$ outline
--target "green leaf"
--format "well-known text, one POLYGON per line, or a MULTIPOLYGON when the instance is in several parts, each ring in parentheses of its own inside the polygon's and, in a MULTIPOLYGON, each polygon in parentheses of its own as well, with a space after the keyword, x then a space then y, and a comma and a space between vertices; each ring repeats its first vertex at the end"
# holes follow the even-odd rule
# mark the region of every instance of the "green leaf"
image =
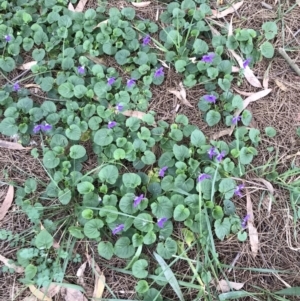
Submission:
POLYGON ((32 264, 29 264, 25 269, 25 277, 26 279, 30 279, 34 278, 37 272, 37 267, 32 264))
POLYGON ((240 152, 239 157, 241 164, 245 164, 243 165, 250 164, 252 162, 253 158, 253 154, 249 151, 247 147, 243 147, 240 152))
POLYGON ((85 223, 84 228, 84 234, 89 238, 94 239, 99 237, 100 235, 99 229, 101 229, 104 225, 103 221, 99 219, 92 219, 85 223))
POLYGON ((87 194, 93 191, 94 191, 94 185, 91 183, 87 181, 83 181, 85 182, 82 182, 78 184, 77 185, 77 189, 79 193, 85 195, 83 194, 87 194))
POLYGON ((186 220, 189 216, 190 214, 190 210, 183 205, 181 204, 180 204, 175 207, 173 215, 174 219, 174 220, 178 221, 182 221, 186 220))
POLYGON ((155 154, 151 151, 148 151, 148 150, 144 152, 144 154, 141 159, 146 165, 151 165, 155 163, 156 162, 156 158, 155 154))
POLYGON ((219 192, 223 195, 225 199, 229 199, 234 195, 234 191, 236 187, 236 183, 233 179, 229 178, 225 178, 227 179, 222 179, 219 185, 219 192))
MULTIPOLYGON (((40 83, 41 89, 45 92, 47 92, 51 90, 53 86, 54 82, 54 79, 51 77, 45 77, 44 79, 43 77, 41 84, 40 83)), ((56 107, 55 110, 56 112, 56 107)), ((48 102, 50 102, 49 100, 48 102)))
POLYGON ((173 214, 173 205, 172 201, 168 198, 164 196, 159 196, 158 198, 157 196, 157 201, 151 204, 152 213, 158 218, 166 217, 167 218, 171 218, 173 214))
POLYGON ((219 301, 236 300, 240 298, 246 297, 248 296, 253 297, 254 294, 255 296, 255 293, 249 293, 245 291, 233 291, 231 292, 223 293, 219 295, 218 294, 219 301))
POLYGON ((185 68, 187 64, 185 60, 177 60, 175 63, 175 68, 177 72, 184 72, 185 70, 185 68))
POLYGON ((54 168, 58 166, 60 161, 59 158, 57 158, 55 153, 52 151, 47 151, 44 156, 43 159, 43 163, 45 167, 50 169, 54 168))
POLYGON ((44 229, 36 236, 35 242, 35 246, 39 249, 49 249, 52 247, 54 239, 48 231, 44 229))
POLYGON ((213 126, 217 124, 221 120, 221 116, 220 113, 214 110, 210 110, 207 114, 205 118, 207 123, 209 126, 213 126))
POLYGON ((221 206, 215 205, 214 209, 213 207, 212 215, 214 219, 222 219, 224 215, 223 211, 221 206))
POLYGON ((84 219, 88 219, 88 220, 92 219, 94 214, 92 209, 84 209, 81 214, 84 219))
POLYGON ((173 256, 172 255, 176 254, 177 250, 177 245, 176 241, 175 241, 169 237, 168 237, 165 242, 166 243, 159 242, 156 249, 157 253, 165 259, 169 259, 173 256))
POLYGON ((125 65, 128 61, 129 56, 130 58, 130 52, 128 50, 124 49, 123 49, 119 51, 115 54, 115 59, 119 65, 125 65))
POLYGON ((130 188, 135 188, 141 184, 141 177, 138 175, 134 173, 124 173, 122 177, 122 180, 125 186, 125 187, 130 188))
POLYGON ((270 42, 266 41, 265 41, 260 47, 261 52, 264 57, 268 58, 272 58, 274 56, 274 52, 275 52, 273 45, 270 42))
POLYGON ((181 141, 183 138, 183 134, 181 130, 177 129, 172 129, 170 133, 169 134, 170 138, 171 138, 176 141, 181 141))
POLYGON ((177 160, 182 161, 186 160, 185 159, 190 157, 189 149, 186 146, 182 145, 178 146, 180 145, 175 144, 173 147, 173 152, 177 160))
POLYGON ((70 152, 69 154, 72 159, 79 159, 85 156, 86 154, 86 149, 81 145, 74 145, 70 147, 70 152))
POLYGON ((8 57, 3 57, 5 58, 0 58, 0 67, 3 71, 8 72, 10 72, 15 69, 15 62, 12 58, 8 57))
POLYGON ((110 184, 115 184, 118 178, 119 174, 117 167, 113 165, 105 165, 100 171, 98 175, 100 180, 103 182, 106 182, 110 184))
POLYGON ((299 286, 297 287, 292 287, 286 288, 275 292, 273 293, 279 295, 296 296, 300 296, 300 288, 299 286))
POLYGON ((133 213, 137 212, 138 208, 137 206, 136 209, 133 205, 135 196, 133 193, 127 193, 122 197, 120 201, 119 206, 122 212, 129 214, 133 214, 133 213))
POLYGON ((133 20, 135 16, 135 9, 130 7, 126 7, 122 9, 121 12, 122 15, 129 20, 133 20))
POLYGON ((242 110, 244 106, 244 102, 240 95, 235 95, 232 100, 232 107, 235 108, 239 108, 237 109, 242 110))
POLYGON ((39 61, 43 60, 43 59, 45 56, 45 50, 43 49, 34 49, 32 53, 32 56, 34 60, 39 61))
POLYGON ((143 245, 143 235, 138 235, 140 234, 135 233, 132 238, 132 243, 134 247, 138 247, 142 245, 143 245))
POLYGON ((153 228, 153 221, 151 215, 146 213, 140 213, 134 220, 134 224, 135 228, 143 232, 148 232, 152 230, 153 228))
POLYGON ((120 258, 126 259, 131 257, 133 256, 135 252, 135 248, 130 244, 130 239, 127 237, 122 237, 118 239, 115 245, 114 250, 115 255, 119 257, 120 258))
POLYGON ((180 301, 184 301, 183 293, 182 292, 178 282, 174 274, 169 266, 162 257, 158 254, 154 252, 154 255, 156 259, 161 267, 164 275, 167 281, 171 286, 176 294, 180 301))
POLYGON ((214 225, 215 229, 216 236, 222 241, 224 240, 225 236, 229 235, 230 231, 231 224, 230 223, 229 218, 224 218, 224 219, 222 222, 221 219, 215 221, 214 225))
POLYGON ((193 131, 191 135, 191 142, 194 146, 198 147, 202 147, 201 146, 206 144, 206 138, 202 131, 197 129, 193 131))
POLYGON ((111 130, 107 129, 101 129, 97 131, 94 136, 94 143, 95 143, 100 146, 106 146, 110 144, 113 140, 113 136, 111 134, 111 130))
POLYGON ((82 229, 79 227, 72 226, 68 228, 68 230, 72 236, 76 237, 74 238, 82 239, 84 238, 84 234, 82 233, 82 229))
POLYGON ((100 256, 108 260, 110 260, 113 256, 114 252, 114 248, 111 242, 105 242, 101 241, 98 245, 98 252, 100 256))
POLYGON ((14 135, 18 133, 18 127, 15 123, 15 118, 9 117, 7 117, 2 120, 0 124, 0 132, 5 135, 10 136, 14 135))
POLYGON ((149 245, 153 244, 156 240, 156 235, 153 231, 149 231, 143 238, 143 242, 145 245, 149 245))
POLYGON ((235 212, 235 207, 234 203, 230 200, 224 200, 224 213, 227 215, 233 215, 235 212))
POLYGON ((264 34, 267 40, 273 39, 277 34, 277 30, 278 30, 276 23, 272 21, 268 21, 270 22, 265 22, 262 26, 263 31, 264 29, 264 34))
POLYGON ((242 119, 241 119, 243 123, 245 126, 249 126, 250 123, 252 119, 252 113, 248 110, 244 110, 242 114, 242 119))
POLYGON ((148 266, 148 262, 144 259, 140 259, 135 262, 132 267, 132 273, 134 277, 139 278, 146 278, 148 274, 148 271, 146 269, 148 266))
POLYGON ((194 53, 200 55, 198 54, 203 54, 207 53, 208 49, 209 49, 207 43, 203 40, 199 39, 195 39, 195 41, 193 45, 194 53))
POLYGON ((69 188, 65 188, 64 190, 59 190, 58 195, 59 200, 63 205, 67 205, 70 201, 72 198, 72 194, 69 188))
POLYGON ((146 293, 149 289, 149 286, 147 281, 145 280, 140 280, 139 282, 138 280, 136 287, 135 285, 135 289, 138 294, 142 294, 146 293))
POLYGON ((268 137, 275 137, 277 132, 276 133, 276 129, 272 127, 266 127, 265 130, 265 132, 268 137))
POLYGON ((73 97, 74 95, 74 87, 71 83, 67 82, 68 83, 64 83, 58 87, 58 92, 62 97, 67 98, 68 98, 68 99, 73 97))

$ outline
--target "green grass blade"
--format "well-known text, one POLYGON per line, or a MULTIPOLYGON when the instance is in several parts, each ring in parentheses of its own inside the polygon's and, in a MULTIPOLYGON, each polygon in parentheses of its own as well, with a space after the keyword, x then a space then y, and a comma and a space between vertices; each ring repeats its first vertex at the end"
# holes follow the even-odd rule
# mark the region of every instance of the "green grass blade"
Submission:
POLYGON ((274 294, 282 295, 295 296, 300 296, 300 288, 299 286, 297 287, 293 287, 287 288, 274 292, 274 294))
POLYGON ((170 268, 161 256, 154 252, 154 255, 156 259, 160 265, 163 271, 165 277, 171 286, 178 297, 181 301, 184 301, 184 298, 181 290, 177 280, 175 276, 170 268))
POLYGON ((229 292, 220 294, 218 297, 219 297, 219 301, 222 301, 236 299, 244 297, 251 296, 255 295, 255 294, 247 292, 248 291, 232 291, 234 292, 229 292))

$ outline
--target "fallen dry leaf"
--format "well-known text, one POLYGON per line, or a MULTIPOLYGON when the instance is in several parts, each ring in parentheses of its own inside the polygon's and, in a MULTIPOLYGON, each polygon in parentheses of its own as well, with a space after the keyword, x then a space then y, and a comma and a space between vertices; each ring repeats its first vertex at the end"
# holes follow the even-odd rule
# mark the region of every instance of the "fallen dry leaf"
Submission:
MULTIPOLYGON (((244 75, 247 80, 252 86, 256 87, 261 88, 262 86, 260 82, 254 74, 252 70, 251 70, 248 65, 245 69, 244 67, 244 75)), ((243 61, 241 57, 233 50, 229 49, 229 52, 234 56, 240 67, 241 68, 243 68, 243 61)))
POLYGON ((141 8, 149 6, 151 3, 151 1, 145 1, 147 2, 142 2, 136 3, 138 2, 132 2, 131 4, 136 7, 139 8, 141 8))
POLYGON ((270 182, 264 179, 260 178, 256 178, 252 180, 257 181, 258 181, 264 184, 269 192, 270 193, 269 195, 268 202, 269 200, 268 209, 268 214, 270 214, 271 210, 272 203, 274 199, 274 190, 275 192, 274 188, 270 182))
POLYGON ((300 0, 296 0, 296 2, 300 7, 300 0))
POLYGON ((170 69, 170 66, 165 63, 165 61, 158 59, 158 61, 160 61, 164 67, 170 69))
POLYGON ((228 292, 232 289, 237 290, 243 289, 244 283, 230 282, 232 281, 227 282, 227 281, 223 279, 219 281, 217 286, 217 290, 224 292, 222 293, 228 292))
POLYGON ((213 134, 212 137, 213 140, 217 140, 217 139, 226 135, 231 135, 232 133, 232 132, 231 128, 228 128, 226 129, 213 134))
POLYGON ((40 88, 40 86, 36 84, 27 84, 23 86, 26 88, 40 88))
POLYGON ((235 66, 232 66, 232 72, 234 73, 238 73, 240 70, 240 68, 235 66))
POLYGON ((173 94, 180 100, 182 104, 187 106, 189 107, 193 107, 190 103, 186 98, 186 92, 185 88, 184 88, 182 83, 180 81, 179 85, 180 87, 180 91, 174 89, 170 89, 167 91, 173 94))
POLYGON ((287 87, 277 79, 275 79, 275 82, 276 84, 281 90, 286 91, 287 89, 287 87))
POLYGON ((8 262, 11 260, 1 255, 0 256, 0 261, 6 266, 15 270, 16 273, 23 273, 24 271, 25 270, 21 267, 14 265, 16 264, 10 263, 8 262))
POLYGON ((269 71, 271 64, 272 63, 270 63, 267 69, 264 74, 263 80, 263 84, 262 84, 264 89, 268 89, 269 81, 269 71))
POLYGON ((94 259, 92 259, 90 255, 86 253, 87 260, 89 264, 92 268, 95 275, 95 283, 93 295, 93 301, 97 301, 97 300, 101 299, 104 291, 105 285, 106 280, 104 275, 97 264, 94 259))
POLYGON ((26 297, 21 301, 37 301, 37 298, 35 296, 31 295, 31 296, 26 297))
POLYGON ((8 211, 11 206, 12 202, 13 202, 14 194, 14 187, 11 185, 9 185, 7 193, 5 198, 0 208, 0 220, 2 220, 8 211))
POLYGON ((234 87, 232 88, 241 95, 246 96, 250 96, 254 94, 253 92, 248 92, 242 91, 234 87))
POLYGON ((75 12, 75 9, 72 3, 70 2, 69 1, 68 8, 69 10, 75 12))
POLYGON ((35 297, 37 297, 38 300, 45 301, 52 301, 52 298, 48 297, 45 293, 39 290, 33 285, 30 285, 28 286, 30 290, 35 297))
POLYGON ((247 204, 246 206, 247 208, 247 214, 249 215, 248 224, 247 222, 248 227, 248 231, 250 244, 253 257, 256 257, 258 252, 259 244, 258 233, 256 227, 254 226, 254 222, 253 207, 250 195, 248 190, 245 187, 247 204))
POLYGON ((83 276, 86 268, 87 262, 86 260, 79 268, 77 271, 76 276, 78 277, 77 282, 79 284, 82 286, 84 286, 85 283, 84 280, 83 276))
POLYGON ((18 67, 18 69, 22 70, 26 70, 31 69, 31 67, 37 64, 37 61, 30 61, 32 62, 25 63, 18 67))
POLYGON ((31 147, 24 147, 20 144, 15 142, 11 142, 0 140, 0 148, 5 148, 15 150, 22 150, 31 149, 31 147))
MULTIPOLYGON (((123 114, 125 116, 131 117, 135 117, 140 119, 142 120, 144 115, 146 114, 146 113, 138 111, 127 110, 123 112, 120 113, 123 114)), ((154 121, 153 126, 156 126, 156 124, 154 121)))
POLYGON ((41 291, 47 295, 47 296, 51 298, 53 297, 60 292, 61 288, 62 287, 54 283, 52 283, 46 288, 42 288, 41 291))
POLYGON ((105 21, 102 21, 96 25, 93 29, 97 28, 101 26, 101 24, 107 24, 108 22, 108 20, 103 20, 105 21))
POLYGON ((97 64, 100 64, 104 65, 104 60, 101 58, 94 57, 89 55, 90 54, 86 54, 85 56, 92 61, 97 64))
POLYGON ((63 288, 60 290, 62 290, 65 300, 66 301, 88 301, 88 299, 84 296, 82 292, 73 288, 63 288))
POLYGON ((233 13, 241 7, 243 3, 243 1, 242 1, 231 5, 230 7, 226 9, 221 12, 219 12, 216 10, 212 10, 212 14, 211 18, 222 18, 228 15, 233 13))
POLYGON ((80 0, 77 5, 75 9, 76 12, 82 12, 88 0, 80 0))

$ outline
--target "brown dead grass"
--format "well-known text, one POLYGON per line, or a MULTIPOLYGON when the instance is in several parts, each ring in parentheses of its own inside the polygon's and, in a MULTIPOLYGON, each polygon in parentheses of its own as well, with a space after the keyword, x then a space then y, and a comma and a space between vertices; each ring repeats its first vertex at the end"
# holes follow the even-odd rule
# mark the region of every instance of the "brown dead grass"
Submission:
MULTIPOLYGON (((254 222, 259 234, 260 249, 257 257, 253 258, 248 240, 241 244, 234 236, 222 242, 218 242, 216 246, 222 263, 230 265, 237 258, 235 267, 246 268, 258 268, 288 270, 287 274, 279 274, 280 279, 273 274, 233 269, 229 272, 224 270, 230 281, 245 282, 245 290, 256 291, 254 285, 272 291, 285 288, 287 283, 291 286, 300 286, 300 257, 299 253, 300 243, 293 237, 294 229, 299 233, 299 225, 293 225, 290 218, 292 214, 289 210, 289 194, 276 186, 275 199, 270 214, 262 202, 262 191, 250 190, 254 213, 254 222)), ((273 146, 280 156, 279 171, 286 171, 295 157, 295 165, 300 165, 298 156, 286 159, 290 155, 297 154, 299 147, 299 138, 295 135, 296 127, 300 125, 300 112, 298 102, 300 87, 299 78, 280 55, 276 54, 275 58, 271 60, 264 60, 255 66, 254 72, 261 80, 267 68, 271 63, 269 75, 269 88, 272 88, 272 93, 266 97, 250 105, 257 127, 262 133, 262 142, 259 147, 259 155, 252 164, 257 167, 266 164, 270 158, 275 158, 275 154, 267 152, 266 147, 273 146), (268 138, 263 134, 265 126, 272 126, 276 128, 277 134, 275 138, 268 138), (287 87, 287 91, 282 91, 275 82, 276 78, 287 87)), ((28 177, 34 177, 48 183, 48 178, 39 162, 30 156, 30 151, 13 151, 0 149, 0 163, 1 169, 0 180, 4 182, 11 182, 21 186, 28 177)), ((259 0, 245 1, 233 20, 234 28, 241 27, 259 29, 263 22, 277 19, 280 2, 281 11, 285 11, 295 3, 295 1, 273 1, 269 0, 265 2, 273 6, 274 10, 268 10, 262 7, 259 0)), ((162 86, 154 87, 152 91, 153 95, 149 109, 155 111, 158 119, 173 121, 176 116, 175 108, 178 102, 175 96, 166 91, 176 88, 181 80, 180 76, 170 69, 162 86)), ((136 298, 134 291, 136 280, 128 275, 121 274, 112 269, 106 268, 101 263, 121 268, 127 265, 125 261, 115 258, 109 262, 98 257, 95 244, 93 245, 94 254, 106 277, 106 281, 116 296, 121 299, 131 299, 136 298)), ((299 14, 300 6, 282 17, 283 23, 278 22, 280 30, 275 43, 276 48, 281 47, 292 47, 297 50, 288 53, 300 66, 300 34, 294 35, 300 28, 299 14)), ((177 113, 182 113, 189 117, 190 122, 197 125, 209 136, 222 129, 222 125, 210 129, 203 120, 197 106, 200 97, 204 92, 203 87, 199 86, 187 90, 187 98, 194 108, 185 107, 181 105, 177 113)), ((22 293, 23 286, 19 284, 15 275, 0 275, 0 300, 20 300, 28 294, 28 290, 22 293)), ((25 216, 19 213, 17 208, 14 204, 10 211, 0 223, 0 228, 11 230, 15 233, 20 233, 30 226, 25 216)), ((155 20, 157 10, 164 6, 156 2, 155 5, 142 9, 137 9, 137 15, 141 18, 147 18, 155 20)), ((188 265, 182 261, 178 261, 172 268, 175 273, 192 275, 188 265)), ((0 242, 1 254, 12 259, 16 250, 6 243, 0 242)), ((245 198, 235 200, 238 214, 243 217, 246 213, 246 202, 245 198)), ((97 166, 96 157, 91 156, 84 166, 84 170, 90 170, 97 166)), ((74 277, 80 264, 71 264, 67 272, 68 277, 74 277)), ((245 91, 253 92, 258 91, 245 81, 239 89, 245 91)), ((122 7, 129 6, 126 1, 110 1, 108 5, 122 7)), ((172 300, 178 299, 169 287, 163 295, 172 300)), ((94 278, 89 270, 86 276, 86 282, 92 287, 94 278)), ((195 291, 185 292, 186 301, 195 298, 195 291)), ((86 250, 85 245, 78 245, 76 250, 84 256, 86 250)), ((97 1, 89 0, 86 8, 97 6, 97 1)), ((0 186, 0 196, 2 201, 6 189, 0 186)), ((112 59, 105 63, 118 68, 112 59)), ((246 179, 250 180, 256 175, 249 173, 246 179)), ((108 298, 112 297, 106 289, 104 297, 108 298)), ((146 250, 148 257, 152 258, 152 251, 146 250)), ((229 22, 230 18, 225 19, 221 22, 229 22)), ((11 80, 19 74, 12 74, 11 80)), ((54 300, 63 300, 59 296, 54 300)), ((243 300, 252 300, 247 297, 243 300)), ((152 261, 153 266, 157 265, 152 261)))

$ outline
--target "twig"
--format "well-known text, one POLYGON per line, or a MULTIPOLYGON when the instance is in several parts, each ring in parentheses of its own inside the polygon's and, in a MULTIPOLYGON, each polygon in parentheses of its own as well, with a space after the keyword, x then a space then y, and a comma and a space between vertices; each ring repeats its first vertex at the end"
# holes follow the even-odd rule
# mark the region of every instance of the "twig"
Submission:
POLYGON ((299 77, 300 75, 300 70, 297 64, 295 64, 285 51, 283 48, 279 48, 278 51, 287 62, 290 66, 297 74, 299 77))
POLYGON ((261 1, 261 5, 266 8, 271 10, 274 8, 272 6, 268 4, 263 1, 262 3, 261 1))
POLYGON ((24 71, 20 74, 11 80, 13 82, 14 82, 21 77, 30 71, 30 69, 28 69, 24 71))

